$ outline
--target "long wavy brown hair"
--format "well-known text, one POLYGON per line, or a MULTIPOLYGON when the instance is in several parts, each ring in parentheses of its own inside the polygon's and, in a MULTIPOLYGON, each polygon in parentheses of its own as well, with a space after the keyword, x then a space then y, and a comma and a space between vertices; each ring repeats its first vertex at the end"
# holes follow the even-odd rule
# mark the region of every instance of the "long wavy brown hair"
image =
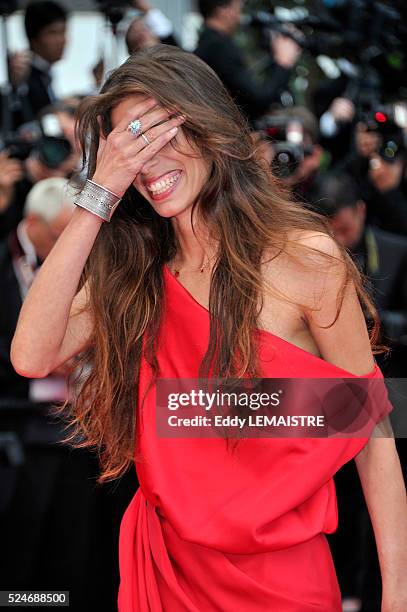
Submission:
MULTIPOLYGON (((218 246, 211 281, 209 304, 210 330, 207 350, 200 365, 199 377, 214 376, 237 379, 259 375, 258 350, 255 333, 263 303, 265 283, 262 266, 270 254, 286 253, 304 264, 306 252, 312 255, 312 265, 341 266, 344 271, 335 322, 340 311, 346 286, 353 281, 365 312, 373 351, 380 352, 384 347, 378 345, 379 319, 361 275, 344 248, 338 245, 340 257, 323 253, 294 239, 295 231, 311 230, 329 235, 328 225, 323 217, 289 198, 260 158, 247 123, 217 76, 205 63, 192 54, 166 45, 159 45, 133 55, 109 76, 100 93, 84 100, 79 110, 77 129, 89 178, 94 175, 100 129, 106 137, 111 129, 111 110, 125 98, 140 94, 154 96, 165 108, 176 108, 187 117, 182 129, 191 145, 209 162, 210 174, 193 204, 192 219, 197 214, 218 246)), ((67 440, 77 447, 90 447, 98 451, 101 470, 98 483, 117 478, 136 460, 135 431, 143 337, 146 341, 144 356, 153 371, 152 385, 160 373, 156 355, 156 345, 162 317, 164 284, 163 265, 175 256, 178 247, 171 220, 158 215, 147 201, 131 185, 110 221, 102 225, 83 272, 81 284, 87 281, 89 286, 89 310, 94 324, 93 335, 86 349, 78 356, 75 372, 70 378, 72 399, 56 410, 67 418, 67 427, 73 428, 67 440)), ((290 298, 280 294, 280 298, 291 302, 290 298)))

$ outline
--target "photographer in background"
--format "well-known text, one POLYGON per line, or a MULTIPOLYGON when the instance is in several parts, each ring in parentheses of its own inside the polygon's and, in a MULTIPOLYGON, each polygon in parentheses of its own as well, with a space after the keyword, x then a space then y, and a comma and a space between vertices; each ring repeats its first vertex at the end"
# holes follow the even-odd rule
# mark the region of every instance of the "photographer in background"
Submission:
POLYGON ((30 380, 16 373, 10 361, 11 340, 14 334, 21 305, 38 269, 47 256, 70 219, 74 208, 74 193, 68 190, 68 180, 63 178, 50 178, 39 182, 31 189, 25 202, 23 218, 7 237, 0 242, 0 285, 2 297, 0 311, 0 399, 9 398, 31 399, 35 401, 50 401, 66 399, 66 385, 63 367, 46 379, 30 380))
POLYGON ((160 43, 164 44, 179 45, 173 34, 173 27, 171 21, 158 9, 153 7, 150 3, 143 0, 133 0, 132 5, 142 13, 133 20, 130 24, 126 34, 126 44, 129 54, 136 52, 144 48, 150 47, 160 43))
POLYGON ((354 96, 358 90, 361 69, 354 63, 344 58, 338 58, 335 63, 336 67, 339 72, 338 78, 327 78, 317 82, 312 94, 312 108, 319 121, 319 126, 321 138, 321 143, 331 156, 332 164, 337 163, 351 152, 352 136, 355 127, 356 111, 355 100, 352 99, 352 92, 354 96))
MULTIPOLYGON (((180 46, 174 35, 172 22, 157 8, 153 7, 150 3, 143 0, 133 0, 130 5, 140 12, 130 23, 126 31, 125 40, 127 50, 130 55, 146 48, 159 44, 167 44, 176 46, 180 46)), ((103 81, 105 70, 105 64, 102 56, 92 69, 96 90, 99 91, 103 81)))
POLYGON ((384 230, 407 236, 407 183, 406 166, 405 129, 395 126, 391 117, 380 110, 371 114, 381 121, 359 121, 355 129, 355 149, 341 162, 337 164, 336 169, 340 172, 345 172, 351 175, 357 183, 360 192, 367 206, 367 213, 370 221, 384 230))
POLYGON ((356 109, 354 103, 348 98, 343 96, 334 98, 325 111, 319 118, 319 122, 321 137, 321 144, 330 152, 332 163, 334 164, 340 161, 349 154, 352 140, 352 132, 354 128, 354 122, 356 109))
POLYGON ((45 107, 55 102, 57 97, 52 87, 51 67, 62 58, 66 43, 66 32, 67 12, 61 5, 51 0, 34 0, 28 4, 25 12, 24 25, 30 48, 30 52, 21 52, 11 55, 9 59, 11 79, 16 94, 15 99, 14 116, 15 128, 25 122, 34 120, 39 112, 45 107))
POLYGON ((315 181, 318 175, 323 158, 324 150, 318 143, 319 136, 317 119, 307 108, 299 106, 293 106, 274 110, 255 122, 256 137, 261 140, 260 152, 265 162, 271 165, 274 174, 290 189, 297 199, 308 202, 312 200, 315 181))
POLYGON ((384 340, 392 346, 392 352, 389 361, 382 366, 385 371, 390 368, 392 376, 406 377, 407 373, 407 237, 384 231, 366 222, 366 204, 360 197, 355 183, 350 176, 343 174, 333 174, 329 173, 318 179, 318 188, 315 193, 314 209, 328 217, 331 229, 336 239, 351 251, 360 268, 369 278, 374 299, 378 308, 385 336, 384 340))
POLYGON ((242 51, 235 43, 232 36, 240 24, 241 14, 243 4, 242 0, 199 0, 199 9, 204 19, 204 24, 195 53, 215 71, 228 89, 232 96, 251 121, 268 110, 271 104, 279 101, 279 95, 287 86, 291 73, 301 53, 301 49, 291 38, 278 34, 273 34, 270 43, 271 63, 273 64, 270 78, 264 83, 258 84, 254 76, 248 68, 242 51))
POLYGON ((0 153, 0 172, 3 167, 8 170, 8 175, 0 179, 0 239, 5 238, 12 229, 16 227, 23 216, 23 209, 25 200, 30 189, 38 182, 45 179, 58 177, 69 178, 78 167, 80 155, 74 135, 75 115, 75 109, 63 103, 57 103, 44 108, 38 117, 38 121, 22 125, 18 133, 17 144, 13 144, 8 152, 0 153), (10 150, 15 158, 10 157, 10 150))

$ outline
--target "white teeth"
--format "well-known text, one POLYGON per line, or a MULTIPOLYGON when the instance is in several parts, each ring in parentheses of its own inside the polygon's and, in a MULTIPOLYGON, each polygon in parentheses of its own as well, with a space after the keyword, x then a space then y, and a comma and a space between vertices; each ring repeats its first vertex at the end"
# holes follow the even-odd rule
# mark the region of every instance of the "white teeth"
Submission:
POLYGON ((177 182, 181 174, 180 172, 179 174, 171 176, 171 177, 164 180, 158 181, 155 183, 148 186, 147 189, 154 194, 160 194, 165 192, 177 182))

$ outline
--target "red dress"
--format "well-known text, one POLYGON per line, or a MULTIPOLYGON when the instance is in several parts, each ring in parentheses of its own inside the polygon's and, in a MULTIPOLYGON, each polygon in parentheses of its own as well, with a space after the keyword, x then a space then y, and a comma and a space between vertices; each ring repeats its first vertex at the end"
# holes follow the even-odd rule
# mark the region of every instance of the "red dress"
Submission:
MULTIPOLYGON (((155 432, 155 390, 153 386, 144 404, 142 433, 138 439, 138 450, 146 460, 136 465, 140 486, 124 514, 120 527, 119 557, 121 578, 118 599, 118 612, 262 612, 269 610, 280 612, 341 612, 341 597, 334 566, 325 534, 336 531, 338 518, 335 485, 332 477, 339 468, 354 457, 367 444, 368 438, 279 438, 248 439, 239 441, 237 454, 230 455, 223 439, 180 439, 158 438, 155 432)), ((162 378, 198 378, 198 366, 206 350, 209 332, 209 314, 164 266, 166 308, 158 355, 162 378)), ((352 377, 349 373, 266 331, 260 331, 260 355, 265 377, 352 377)), ((149 381, 150 367, 143 361, 140 376, 140 392, 149 381)), ((376 364, 368 378, 383 377, 376 364)))

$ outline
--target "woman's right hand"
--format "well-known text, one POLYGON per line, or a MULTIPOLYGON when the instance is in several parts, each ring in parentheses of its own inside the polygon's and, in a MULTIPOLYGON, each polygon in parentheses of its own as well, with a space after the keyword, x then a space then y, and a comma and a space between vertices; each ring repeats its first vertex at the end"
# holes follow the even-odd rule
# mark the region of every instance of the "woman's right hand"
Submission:
POLYGON ((179 125, 185 121, 185 117, 179 116, 170 119, 168 110, 159 105, 154 98, 146 98, 127 111, 122 119, 118 124, 109 134, 105 140, 101 134, 97 156, 96 169, 92 180, 96 183, 121 197, 133 182, 145 163, 150 159, 175 136, 179 125), (141 135, 136 136, 128 130, 129 123, 138 118, 142 125, 142 131, 151 143, 147 145, 141 135))

